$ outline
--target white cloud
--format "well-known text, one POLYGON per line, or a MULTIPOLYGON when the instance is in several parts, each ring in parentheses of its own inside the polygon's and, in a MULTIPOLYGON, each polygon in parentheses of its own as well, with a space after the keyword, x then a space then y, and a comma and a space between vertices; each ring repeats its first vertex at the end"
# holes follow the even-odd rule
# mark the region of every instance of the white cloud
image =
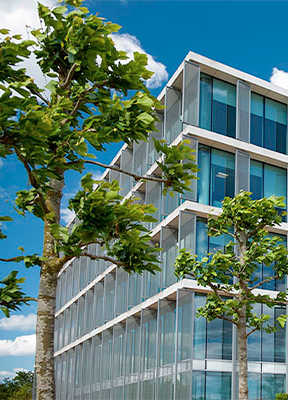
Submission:
POLYGON ((0 340, 0 357, 3 356, 24 356, 33 355, 35 354, 36 340, 36 336, 37 335, 33 334, 31 335, 19 336, 17 337, 13 340, 0 340))
POLYGON ((36 314, 30 314, 26 316, 22 315, 13 315, 9 318, 4 318, 0 319, 0 329, 10 331, 14 330, 23 331, 28 331, 35 330, 36 322, 36 314))
POLYGON ((116 50, 122 50, 126 52, 129 59, 125 62, 129 62, 133 57, 133 53, 136 52, 143 53, 147 54, 148 58, 148 62, 147 69, 154 72, 154 74, 147 82, 147 87, 151 89, 156 88, 162 86, 163 83, 168 80, 168 74, 166 70, 166 66, 163 64, 155 60, 153 56, 145 52, 141 45, 140 41, 134 36, 127 34, 113 34, 112 38, 115 44, 116 50))
POLYGON ((61 209, 61 219, 65 222, 63 223, 68 224, 75 216, 75 212, 70 210, 71 209, 65 208, 63 209, 61 209))
POLYGON ((282 71, 284 70, 279 70, 278 68, 274 67, 269 81, 275 85, 288 89, 288 72, 282 71))
POLYGON ((14 368, 13 371, 6 371, 4 370, 0 371, 0 380, 2 380, 6 378, 14 378, 16 376, 17 372, 24 371, 24 372, 28 372, 29 370, 22 368, 14 368))

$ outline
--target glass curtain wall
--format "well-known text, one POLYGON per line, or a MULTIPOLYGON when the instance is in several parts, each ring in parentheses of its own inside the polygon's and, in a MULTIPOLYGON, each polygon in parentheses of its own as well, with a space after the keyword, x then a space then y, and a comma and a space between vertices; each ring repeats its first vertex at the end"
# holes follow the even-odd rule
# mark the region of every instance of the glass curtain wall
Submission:
POLYGON ((158 329, 158 338, 159 344, 158 348, 159 356, 158 375, 157 392, 156 400, 165 400, 173 398, 173 386, 174 382, 173 375, 173 365, 175 361, 175 350, 174 343, 175 345, 176 307, 176 301, 159 300, 158 307, 159 312, 158 329))
POLYGON ((181 114, 181 91, 175 88, 170 87, 166 87, 165 101, 164 120, 165 128, 164 137, 168 144, 171 144, 182 131, 181 114))
POLYGON ((251 98, 251 143, 272 150, 285 154, 287 154, 287 106, 284 104, 259 95, 255 93, 252 93, 251 98))
POLYGON ((236 136, 236 86, 201 73, 200 82, 200 127, 223 135, 235 138, 236 136))
POLYGON ((221 207, 222 200, 227 196, 233 198, 235 191, 235 155, 224 151, 200 145, 198 153, 198 163, 200 171, 198 173, 199 180, 197 186, 197 194, 198 202, 204 204, 209 204, 216 207, 221 207))

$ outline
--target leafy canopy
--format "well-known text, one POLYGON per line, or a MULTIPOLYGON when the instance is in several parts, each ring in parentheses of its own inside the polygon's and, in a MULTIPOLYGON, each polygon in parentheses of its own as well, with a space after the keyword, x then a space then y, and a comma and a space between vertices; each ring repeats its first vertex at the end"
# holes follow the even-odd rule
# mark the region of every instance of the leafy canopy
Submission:
MULTIPOLYGON (((44 257, 25 256, 27 266, 48 264, 51 271, 58 272, 66 261, 85 252, 86 246, 92 242, 98 243, 106 249, 106 260, 114 262, 128 271, 141 272, 145 269, 152 272, 159 269, 155 248, 151 246, 149 233, 142 225, 153 220, 151 215, 155 210, 153 206, 134 204, 132 200, 123 200, 117 182, 108 183, 93 180, 90 173, 82 178, 82 188, 70 202, 69 208, 78 214, 79 224, 71 231, 60 225, 60 205, 66 172, 72 170, 82 173, 87 165, 104 166, 96 160, 95 151, 105 151, 106 146, 114 142, 125 142, 130 146, 142 140, 147 141, 149 133, 154 131, 158 112, 164 108, 157 99, 151 95, 144 82, 154 74, 146 69, 147 55, 135 52, 133 60, 128 60, 126 53, 115 48, 112 36, 120 27, 90 13, 80 0, 66 0, 51 8, 38 4, 39 17, 42 21, 42 28, 31 32, 35 40, 22 41, 19 35, 10 36, 8 30, 1 30, 0 55, 0 156, 5 158, 14 153, 26 169, 29 181, 29 188, 18 191, 15 202, 17 211, 22 215, 30 213, 44 221, 54 239, 54 259, 48 259, 44 248, 44 257), (44 75, 50 79, 45 88, 40 88, 22 66, 21 62, 29 57, 33 51, 44 75)), ((186 141, 170 147, 162 141, 153 141, 159 154, 158 175, 153 177, 139 176, 124 170, 136 181, 151 179, 163 184, 164 193, 182 192, 189 190, 196 171, 195 158, 186 141)), ((21 261, 23 257, 18 256, 13 261, 21 261)))

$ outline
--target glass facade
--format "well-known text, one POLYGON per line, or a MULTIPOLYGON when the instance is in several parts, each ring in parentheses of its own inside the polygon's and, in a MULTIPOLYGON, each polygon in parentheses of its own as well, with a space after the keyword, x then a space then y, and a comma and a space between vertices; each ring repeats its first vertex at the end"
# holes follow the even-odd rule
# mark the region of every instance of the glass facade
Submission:
MULTIPOLYGON (((152 138, 163 139, 169 144, 176 140, 186 126, 199 127, 237 140, 225 139, 229 145, 214 144, 214 140, 196 131, 194 138, 185 130, 181 139, 190 139, 190 148, 194 150, 199 171, 191 186, 192 191, 172 197, 162 195, 162 183, 149 181, 138 186, 133 193, 135 183, 131 177, 117 171, 110 171, 107 180, 119 180, 122 195, 133 194, 139 203, 153 204, 157 209, 154 216, 160 222, 150 223, 145 226, 153 232, 151 244, 160 247, 159 255, 162 271, 156 273, 130 274, 102 260, 97 261, 82 257, 75 259, 63 269, 58 279, 55 330, 55 360, 57 399, 102 400, 237 400, 237 378, 236 333, 229 321, 217 320, 207 323, 206 319, 197 316, 197 310, 206 302, 206 293, 199 290, 193 281, 177 282, 173 265, 179 250, 185 248, 201 257, 219 250, 225 251, 225 246, 230 240, 229 234, 214 238, 207 236, 206 227, 209 206, 219 208, 225 196, 233 197, 239 190, 250 190, 254 199, 275 195, 287 198, 287 168, 282 158, 275 166, 271 155, 258 157, 254 147, 251 160, 248 146, 244 153, 240 140, 284 154, 287 146, 287 108, 285 104, 252 92, 249 84, 227 76, 229 81, 201 72, 202 67, 190 62, 184 62, 180 80, 166 89, 162 102, 166 105, 163 115, 159 113, 155 131, 150 134, 146 142, 134 143, 133 148, 125 147, 116 161, 116 167, 138 174, 158 174, 154 164, 158 157, 152 138)), ((274 333, 256 332, 248 338, 249 378, 249 400, 274 400, 275 394, 286 390, 286 336, 284 328, 274 333)), ((270 314, 272 320, 287 311, 280 307, 270 309, 255 305, 255 314, 270 314)), ((260 290, 271 291, 286 290, 286 277, 281 281, 265 283, 260 290)), ((254 283, 274 273, 264 265, 258 265, 254 283)), ((87 252, 96 255, 105 255, 104 249, 98 244, 90 244, 87 252)), ((287 243, 284 226, 281 237, 283 244, 287 243)))

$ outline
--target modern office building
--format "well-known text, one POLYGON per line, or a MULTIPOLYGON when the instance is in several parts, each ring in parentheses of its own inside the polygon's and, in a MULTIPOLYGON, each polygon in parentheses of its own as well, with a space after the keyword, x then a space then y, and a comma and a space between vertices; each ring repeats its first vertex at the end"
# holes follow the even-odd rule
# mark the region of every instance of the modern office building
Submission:
MULTIPOLYGON (((218 214, 221 210, 221 202, 225 196, 233 197, 240 189, 251 190, 255 199, 272 195, 287 197, 287 105, 288 91, 245 73, 190 52, 158 97, 166 105, 157 127, 158 131, 153 133, 148 143, 142 142, 130 148, 125 145, 113 160, 112 164, 139 174, 158 175, 159 171, 155 162, 157 156, 153 145, 152 136, 165 139, 168 143, 177 143, 184 138, 190 139, 190 146, 195 152, 199 168, 198 179, 192 182, 193 191, 180 196, 162 196, 161 184, 156 182, 136 183, 126 175, 107 170, 102 177, 107 180, 119 179, 123 196, 135 196, 139 202, 153 203, 158 209, 155 215, 159 223, 150 224, 153 242, 161 247, 162 272, 157 274, 129 275, 120 268, 101 261, 92 261, 85 258, 76 259, 64 266, 59 275, 56 318, 55 351, 57 399, 172 400, 224 400, 237 399, 237 358, 235 330, 229 322, 218 320, 209 323, 203 318, 195 318, 196 310, 205 303, 206 287, 198 287, 192 279, 175 280, 173 264, 179 248, 189 249, 200 257, 223 247, 228 239, 224 237, 207 237, 205 226, 208 214, 218 214)), ((287 389, 287 369, 286 334, 284 329, 270 335, 260 331, 250 336, 248 346, 250 399, 274 400, 276 394, 287 389)), ((286 287, 286 279, 276 285, 273 281, 261 289, 263 293, 273 293, 286 287)), ((284 221, 281 226, 270 232, 281 236, 286 244, 288 224, 284 221)), ((276 308, 263 311, 277 317, 284 309, 276 308)), ((270 274, 262 265, 258 272, 259 279, 270 274)), ((91 245, 88 252, 102 252, 99 246, 91 245)), ((254 311, 261 313, 260 307, 254 311)))

